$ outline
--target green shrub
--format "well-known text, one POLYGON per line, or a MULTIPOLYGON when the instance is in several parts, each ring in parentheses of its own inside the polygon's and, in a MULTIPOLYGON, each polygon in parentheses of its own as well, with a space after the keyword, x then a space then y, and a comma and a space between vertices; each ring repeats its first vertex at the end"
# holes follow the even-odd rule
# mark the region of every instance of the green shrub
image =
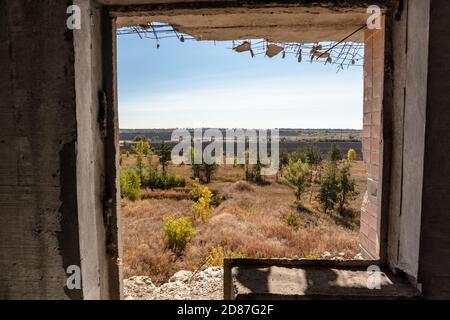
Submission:
POLYGON ((196 178, 193 183, 192 190, 191 188, 190 195, 193 197, 194 201, 197 201, 201 196, 204 188, 207 188, 201 184, 198 178, 196 178))
POLYGON ((211 251, 209 255, 206 259, 205 264, 207 267, 212 267, 216 266, 223 267, 224 263, 224 258, 235 258, 237 259, 242 258, 246 258, 245 254, 238 252, 234 252, 231 250, 227 250, 226 253, 221 245, 217 245, 211 249, 211 251))
POLYGON ((175 218, 172 216, 166 216, 165 219, 165 223, 164 230, 166 235, 167 245, 171 250, 180 255, 184 250, 188 241, 194 237, 196 233, 195 229, 192 225, 189 217, 183 217, 175 218))
POLYGON ((284 220, 286 224, 296 230, 300 227, 301 221, 301 220, 297 214, 293 213, 289 213, 285 218, 284 220))
POLYGON ((201 194, 197 201, 197 202, 192 205, 192 210, 195 221, 199 218, 201 218, 202 223, 206 223, 208 217, 213 211, 211 204, 213 194, 212 193, 207 187, 202 187, 201 192, 201 194))
POLYGON ((310 168, 308 164, 298 160, 295 163, 291 158, 287 164, 283 169, 282 174, 283 172, 283 177, 287 184, 294 190, 294 194, 296 198, 297 205, 300 207, 301 205, 301 196, 305 189, 305 188, 309 186, 310 168))
POLYGON ((171 173, 167 173, 155 170, 150 170, 146 176, 144 183, 144 186, 153 189, 162 189, 167 190, 167 189, 183 187, 187 184, 184 178, 171 173))
POLYGON ((328 154, 328 160, 332 162, 336 162, 342 160, 342 154, 339 148, 334 144, 333 143, 330 147, 328 154))
POLYGON ((347 159, 350 161, 354 161, 356 158, 357 154, 355 150, 351 148, 350 150, 349 148, 347 155, 347 159))
POLYGON ((129 199, 135 201, 140 199, 141 183, 139 176, 135 170, 128 170, 120 169, 120 180, 121 196, 129 199))
POLYGON ((336 169, 334 165, 330 163, 327 168, 324 175, 321 178, 319 191, 317 196, 317 200, 322 204, 325 214, 329 210, 334 208, 338 200, 339 187, 339 183, 337 179, 336 169))

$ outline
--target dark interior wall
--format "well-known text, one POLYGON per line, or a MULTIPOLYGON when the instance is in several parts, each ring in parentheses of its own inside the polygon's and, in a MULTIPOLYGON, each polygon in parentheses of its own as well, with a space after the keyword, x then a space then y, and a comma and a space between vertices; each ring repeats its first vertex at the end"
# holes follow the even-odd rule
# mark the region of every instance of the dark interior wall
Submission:
POLYGON ((68 1, 31 1, 16 0, 12 1, 0 1, 0 201, 0 299, 10 298, 82 298, 82 291, 65 289, 67 266, 80 264, 78 229, 75 158, 77 137, 74 80, 74 57, 73 34, 65 28, 68 1))
POLYGON ((0 2, 0 299, 38 298, 47 299, 98 299, 121 298, 120 263, 119 214, 112 209, 117 202, 117 174, 114 174, 118 161, 115 149, 116 122, 114 93, 113 42, 112 23, 106 29, 101 22, 109 19, 107 12, 94 0, 42 1, 10 0, 0 2), (72 31, 66 27, 68 5, 79 5, 81 12, 81 29, 72 31), (66 285, 69 265, 81 267, 81 288, 69 290, 66 285), (107 103, 101 104, 103 88, 108 86, 107 103), (111 141, 112 147, 106 148, 105 141, 111 141), (108 69, 108 75, 103 77, 104 68, 108 69), (109 203, 110 209, 105 211, 109 203))
POLYGON ((426 116, 426 135, 422 211, 419 275, 419 282, 422 283, 423 293, 426 298, 450 298, 450 161, 449 157, 450 153, 450 65, 449 61, 450 41, 448 20, 450 16, 450 2, 446 0, 431 0, 431 10, 428 79, 427 107, 426 116))

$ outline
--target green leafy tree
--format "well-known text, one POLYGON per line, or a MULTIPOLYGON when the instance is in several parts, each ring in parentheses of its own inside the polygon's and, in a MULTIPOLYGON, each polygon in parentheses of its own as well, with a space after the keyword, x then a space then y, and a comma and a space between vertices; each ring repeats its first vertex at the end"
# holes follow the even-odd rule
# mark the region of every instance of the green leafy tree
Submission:
POLYGON ((191 166, 193 174, 193 178, 196 179, 200 179, 201 169, 201 164, 196 164, 195 161, 196 152, 194 147, 193 149, 192 146, 190 150, 191 162, 191 166))
POLYGON ((160 147, 159 160, 162 167, 163 172, 166 173, 167 169, 168 162, 170 161, 171 157, 171 153, 170 146, 168 145, 163 141, 162 140, 160 147))
POLYGON ((128 170, 120 169, 120 183, 121 193, 122 197, 126 197, 132 201, 140 200, 140 193, 141 181, 138 175, 135 170, 128 170))
POLYGON ((334 163, 335 163, 338 161, 342 160, 342 155, 340 149, 334 144, 332 144, 328 153, 328 160, 334 163))
POLYGON ((148 156, 151 152, 151 147, 149 142, 147 139, 143 139, 141 140, 140 140, 134 145, 132 149, 133 151, 136 155, 136 167, 141 181, 144 181, 145 177, 144 176, 144 158, 148 156))
POLYGON ((298 150, 291 153, 289 158, 296 162, 299 160, 303 162, 303 163, 307 163, 307 157, 305 151, 306 150, 298 150))
POLYGON ((294 161, 290 158, 288 165, 283 168, 283 177, 287 184, 293 188, 297 203, 300 207, 301 203, 301 195, 305 189, 309 184, 308 180, 310 172, 309 164, 303 162, 300 160, 294 161))
POLYGON ((287 165, 288 165, 289 161, 289 153, 286 151, 282 151, 280 154, 280 159, 279 163, 281 168, 287 165))
POLYGON ((353 200, 360 193, 356 189, 356 185, 355 181, 351 176, 350 171, 350 167, 347 165, 340 169, 337 177, 338 193, 337 198, 339 214, 343 214, 345 207, 349 201, 353 200))
POLYGON ((356 151, 352 148, 350 149, 349 149, 347 154, 347 158, 349 161, 353 161, 355 160, 357 155, 356 151))
POLYGON ((320 165, 323 159, 322 156, 322 154, 319 148, 315 146, 308 146, 304 151, 306 159, 306 162, 311 165, 320 165))
POLYGON ((319 191, 317 196, 317 200, 322 204, 325 214, 329 210, 333 209, 335 205, 338 200, 338 194, 339 188, 337 179, 336 174, 336 167, 333 165, 328 165, 327 169, 321 179, 319 191))
POLYGON ((211 181, 212 177, 215 171, 217 170, 218 166, 218 165, 214 163, 212 164, 203 163, 202 166, 203 171, 206 183, 212 182, 211 181))

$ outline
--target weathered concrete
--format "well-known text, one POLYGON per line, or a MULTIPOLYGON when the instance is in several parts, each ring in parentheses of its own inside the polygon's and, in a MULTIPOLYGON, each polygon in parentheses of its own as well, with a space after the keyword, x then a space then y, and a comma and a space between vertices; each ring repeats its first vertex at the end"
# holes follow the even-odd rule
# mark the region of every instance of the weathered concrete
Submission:
MULTIPOLYGON (((104 135, 99 131, 98 116, 98 92, 103 86, 102 72, 101 9, 92 1, 76 1, 82 10, 82 31, 72 32, 66 28, 66 10, 71 1, 56 2, 47 0, 38 2, 20 1, 1 1, 0 6, 0 122, 1 149, 0 179, 0 298, 92 299, 120 297, 120 275, 118 277, 117 254, 108 254, 106 247, 105 231, 110 229, 103 219, 105 186, 105 159, 103 141, 104 135), (72 265, 81 266, 82 288, 69 290, 66 286, 67 268, 72 265)), ((115 232, 118 225, 113 221, 115 232)))
POLYGON ((293 268, 272 266, 264 268, 238 267, 233 268, 233 282, 235 299, 353 299, 399 299, 414 298, 418 296, 418 291, 411 286, 405 279, 396 277, 386 272, 379 272, 380 289, 370 290, 367 285, 371 283, 370 274, 363 268, 347 268, 343 269, 330 267, 303 267, 293 268))
POLYGON ((448 62, 448 52, 450 52, 450 39, 448 31, 448 18, 450 14, 450 2, 441 0, 432 0, 431 5, 429 54, 428 63, 428 86, 426 118, 425 154, 424 161, 422 214, 420 236, 419 281, 422 285, 423 293, 426 298, 443 299, 450 299, 450 185, 449 181, 450 173, 450 163, 449 159, 450 149, 450 66, 448 62))
POLYGON ((65 290, 66 268, 70 265, 80 265, 80 251, 78 233, 76 167, 75 162, 77 135, 73 54, 74 50, 71 32, 65 32, 67 2, 49 1, 0 1, 0 126, 0 155, 0 259, 0 299, 25 298, 64 298, 77 299, 83 296, 81 290, 65 290))
MULTIPOLYGON (((304 8, 300 7, 286 8, 254 8, 249 14, 249 8, 230 8, 226 11, 218 9, 209 9, 195 10, 185 9, 162 11, 151 11, 118 13, 118 26, 125 26, 143 24, 150 22, 163 22, 171 24, 177 31, 191 35, 200 40, 225 40, 248 39, 259 39, 264 38, 270 41, 300 42, 333 41, 340 41, 366 23, 369 16, 366 12, 366 8, 348 9, 337 12, 327 8, 304 8)), ((349 41, 363 42, 363 32, 360 32, 349 38, 349 41)))
MULTIPOLYGON (((118 189, 118 145, 115 26, 107 11, 92 0, 79 0, 83 14, 83 33, 71 32, 65 28, 67 6, 74 1, 0 1, 0 188, 0 298, 120 298, 120 217, 118 189), (67 290, 65 270, 70 265, 81 265, 83 280, 81 290, 67 290)), ((391 161, 390 179, 391 195, 382 194, 389 213, 387 243, 387 261, 392 269, 406 271, 413 283, 422 283, 424 298, 449 298, 450 260, 448 235, 450 231, 448 185, 449 167, 449 87, 447 18, 450 13, 450 5, 444 0, 431 0, 431 17, 428 10, 429 0, 410 0, 395 3, 403 3, 403 10, 396 11, 391 33, 386 34, 393 43, 386 54, 392 64, 386 64, 390 82, 385 82, 383 101, 383 138, 392 140, 391 148, 384 153, 383 162, 391 161)), ((307 38, 295 38, 300 24, 314 36, 314 41, 335 37, 361 23, 364 14, 356 7, 368 5, 359 1, 339 1, 339 7, 333 16, 333 1, 287 1, 259 3, 250 1, 180 1, 171 8, 149 0, 101 0, 113 6, 112 15, 123 16, 122 23, 167 19, 198 36, 213 37, 219 40, 228 37, 264 37, 270 40, 299 41, 307 38), (350 9, 359 11, 344 28, 329 34, 331 21, 335 24, 345 21, 350 9), (316 6, 325 20, 313 14, 316 6), (323 24, 313 30, 309 24, 323 24), (132 7, 117 7, 117 5, 140 5, 132 7), (249 23, 240 25, 247 15, 249 23), (185 16, 172 16, 183 11, 185 16), (298 24, 297 19, 309 22, 298 24)), ((341 280, 341 272, 326 271, 327 275, 341 280)), ((315 268, 322 268, 316 260, 315 268)))
POLYGON ((419 253, 421 215, 422 209, 422 198, 425 132, 425 121, 427 89, 428 57, 428 49, 429 0, 409 1, 408 16, 408 50, 406 58, 406 77, 403 137, 403 166, 402 189, 401 218, 399 240, 399 249, 398 268, 415 278, 417 277, 419 253))

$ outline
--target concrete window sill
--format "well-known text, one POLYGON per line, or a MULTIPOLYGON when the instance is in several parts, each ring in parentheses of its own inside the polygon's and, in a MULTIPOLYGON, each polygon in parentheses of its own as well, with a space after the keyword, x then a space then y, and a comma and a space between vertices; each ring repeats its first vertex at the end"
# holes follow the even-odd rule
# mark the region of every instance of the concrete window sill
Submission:
POLYGON ((270 259, 226 259, 224 266, 224 299, 231 299, 410 299, 417 298, 420 294, 404 277, 396 276, 382 267, 378 276, 380 284, 380 289, 369 289, 367 285, 371 275, 366 269, 372 265, 377 265, 376 261, 346 261, 312 260, 270 259))

